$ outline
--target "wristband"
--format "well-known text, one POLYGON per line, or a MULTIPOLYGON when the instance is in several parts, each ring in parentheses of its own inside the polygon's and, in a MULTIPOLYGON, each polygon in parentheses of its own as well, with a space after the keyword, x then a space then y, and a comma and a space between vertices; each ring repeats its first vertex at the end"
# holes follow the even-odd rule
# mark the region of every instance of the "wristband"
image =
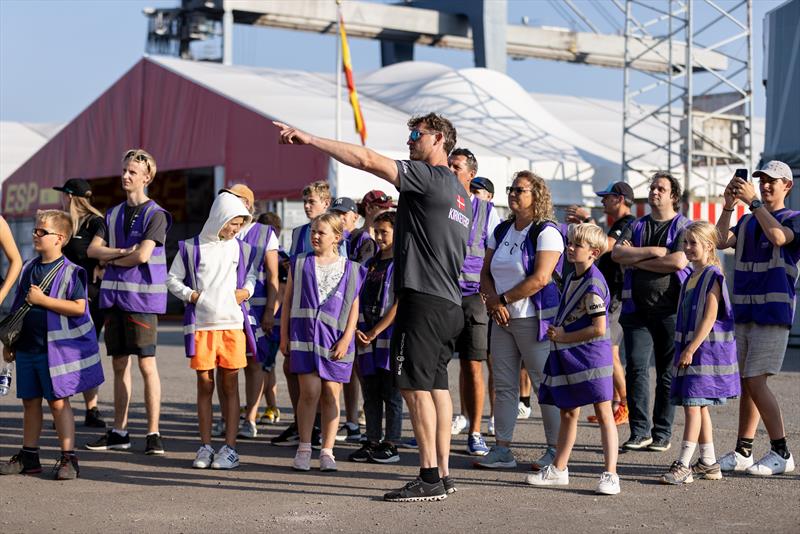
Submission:
POLYGON ((734 208, 723 208, 722 211, 728 212, 732 212, 735 211, 734 208))
POLYGON ((500 301, 504 306, 508 305, 508 302, 504 294, 502 294, 498 296, 500 301))

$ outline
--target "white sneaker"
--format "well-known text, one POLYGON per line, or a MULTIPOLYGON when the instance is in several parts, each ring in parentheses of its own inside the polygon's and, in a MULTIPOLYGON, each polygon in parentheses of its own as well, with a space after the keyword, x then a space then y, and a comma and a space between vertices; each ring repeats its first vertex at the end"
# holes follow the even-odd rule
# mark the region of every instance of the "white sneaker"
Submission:
POLYGON ((487 428, 487 435, 490 436, 495 436, 495 423, 494 416, 491 416, 489 420, 487 428))
POLYGON ((518 407, 517 419, 528 419, 531 415, 532 411, 532 407, 526 406, 520 400, 518 407))
POLYGON ((752 453, 750 457, 745 457, 734 450, 720 457, 718 461, 721 471, 726 472, 732 472, 730 471, 740 472, 745 471, 754 464, 752 453))
POLYGON ((295 457, 294 457, 292 466, 294 470, 301 471, 310 471, 310 463, 312 452, 311 450, 302 450, 298 447, 295 457))
POLYGON ((319 458, 320 466, 320 471, 325 472, 333 472, 337 471, 337 467, 336 462, 334 456, 326 454, 321 454, 319 458))
POLYGON ((238 453, 232 448, 226 445, 223 445, 216 454, 214 460, 211 465, 211 469, 232 469, 238 467, 240 463, 238 453))
POLYGON ((454 417, 452 422, 451 429, 451 435, 458 435, 467 428, 468 422, 467 418, 463 415, 459 414, 454 417))
POLYGON ((211 433, 212 437, 224 437, 226 432, 226 426, 224 420, 221 420, 214 423, 212 427, 211 433))
POLYGON ((195 468, 200 469, 205 469, 210 467, 214 458, 214 452, 213 448, 209 445, 203 445, 198 449, 196 457, 192 465, 194 469, 195 468))
POLYGON ((779 454, 771 450, 765 456, 746 470, 747 474, 758 476, 768 476, 790 472, 794 471, 795 467, 794 461, 791 453, 788 459, 782 458, 779 454))
POLYGON ((558 470, 554 465, 550 464, 545 466, 541 471, 526 476, 525 482, 530 485, 541 486, 564 485, 568 485, 569 481, 569 475, 568 468, 566 468, 562 471, 558 470))
POLYGON ((537 460, 532 464, 532 471, 539 471, 548 465, 552 464, 554 460, 556 452, 556 449, 552 447, 548 447, 543 455, 537 460))
POLYGON ((601 476, 595 493, 606 495, 615 495, 620 493, 620 486, 618 474, 607 472, 603 472, 601 476))
POLYGON ((249 439, 255 438, 258 434, 255 422, 244 420, 241 424, 238 432, 237 437, 249 439))

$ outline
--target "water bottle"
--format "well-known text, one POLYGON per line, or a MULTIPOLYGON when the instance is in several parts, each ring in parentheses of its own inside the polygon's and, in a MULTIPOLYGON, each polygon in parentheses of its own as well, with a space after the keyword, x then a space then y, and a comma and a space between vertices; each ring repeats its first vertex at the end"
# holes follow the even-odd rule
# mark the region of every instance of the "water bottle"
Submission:
POLYGON ((11 386, 12 376, 12 364, 7 362, 0 372, 0 396, 6 396, 11 386))

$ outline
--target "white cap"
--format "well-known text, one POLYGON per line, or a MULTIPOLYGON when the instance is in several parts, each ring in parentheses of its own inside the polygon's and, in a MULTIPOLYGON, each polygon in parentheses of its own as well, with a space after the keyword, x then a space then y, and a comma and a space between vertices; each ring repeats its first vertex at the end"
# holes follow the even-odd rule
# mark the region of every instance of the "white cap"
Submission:
POLYGON ((784 179, 792 181, 793 177, 791 169, 786 163, 776 160, 770 161, 759 170, 752 173, 752 177, 766 176, 775 179, 784 179))

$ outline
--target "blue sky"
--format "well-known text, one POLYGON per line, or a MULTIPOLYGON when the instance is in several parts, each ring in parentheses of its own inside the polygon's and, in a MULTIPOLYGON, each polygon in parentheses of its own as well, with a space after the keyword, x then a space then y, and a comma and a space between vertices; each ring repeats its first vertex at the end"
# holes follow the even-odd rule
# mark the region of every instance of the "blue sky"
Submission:
MULTIPOLYGON (((135 63, 144 53, 146 37, 146 20, 142 13, 144 6, 175 7, 179 0, 69 0, 0 0, 0 120, 39 122, 65 122, 77 115, 135 63)), ((234 63, 330 72, 334 68, 335 40, 330 36, 263 28, 237 27, 234 33, 234 63)), ((530 92, 556 93, 622 100, 622 70, 540 60, 509 61, 508 74, 530 92)), ((508 0, 510 22, 518 24, 524 15, 533 26, 548 25, 583 30, 578 23, 563 16, 563 6, 551 0, 508 0)), ((783 0, 754 0, 753 5, 754 34, 755 110, 757 115, 764 115, 764 93, 761 81, 762 56, 761 33, 764 14, 783 0)), ((353 38, 350 44, 356 73, 380 68, 379 43, 353 38)), ((472 53, 417 46, 416 59, 443 63, 457 68, 472 67, 472 53)), ((601 9, 584 0, 577 0, 578 4, 602 32, 612 32, 613 5, 606 1, 601 9)))

